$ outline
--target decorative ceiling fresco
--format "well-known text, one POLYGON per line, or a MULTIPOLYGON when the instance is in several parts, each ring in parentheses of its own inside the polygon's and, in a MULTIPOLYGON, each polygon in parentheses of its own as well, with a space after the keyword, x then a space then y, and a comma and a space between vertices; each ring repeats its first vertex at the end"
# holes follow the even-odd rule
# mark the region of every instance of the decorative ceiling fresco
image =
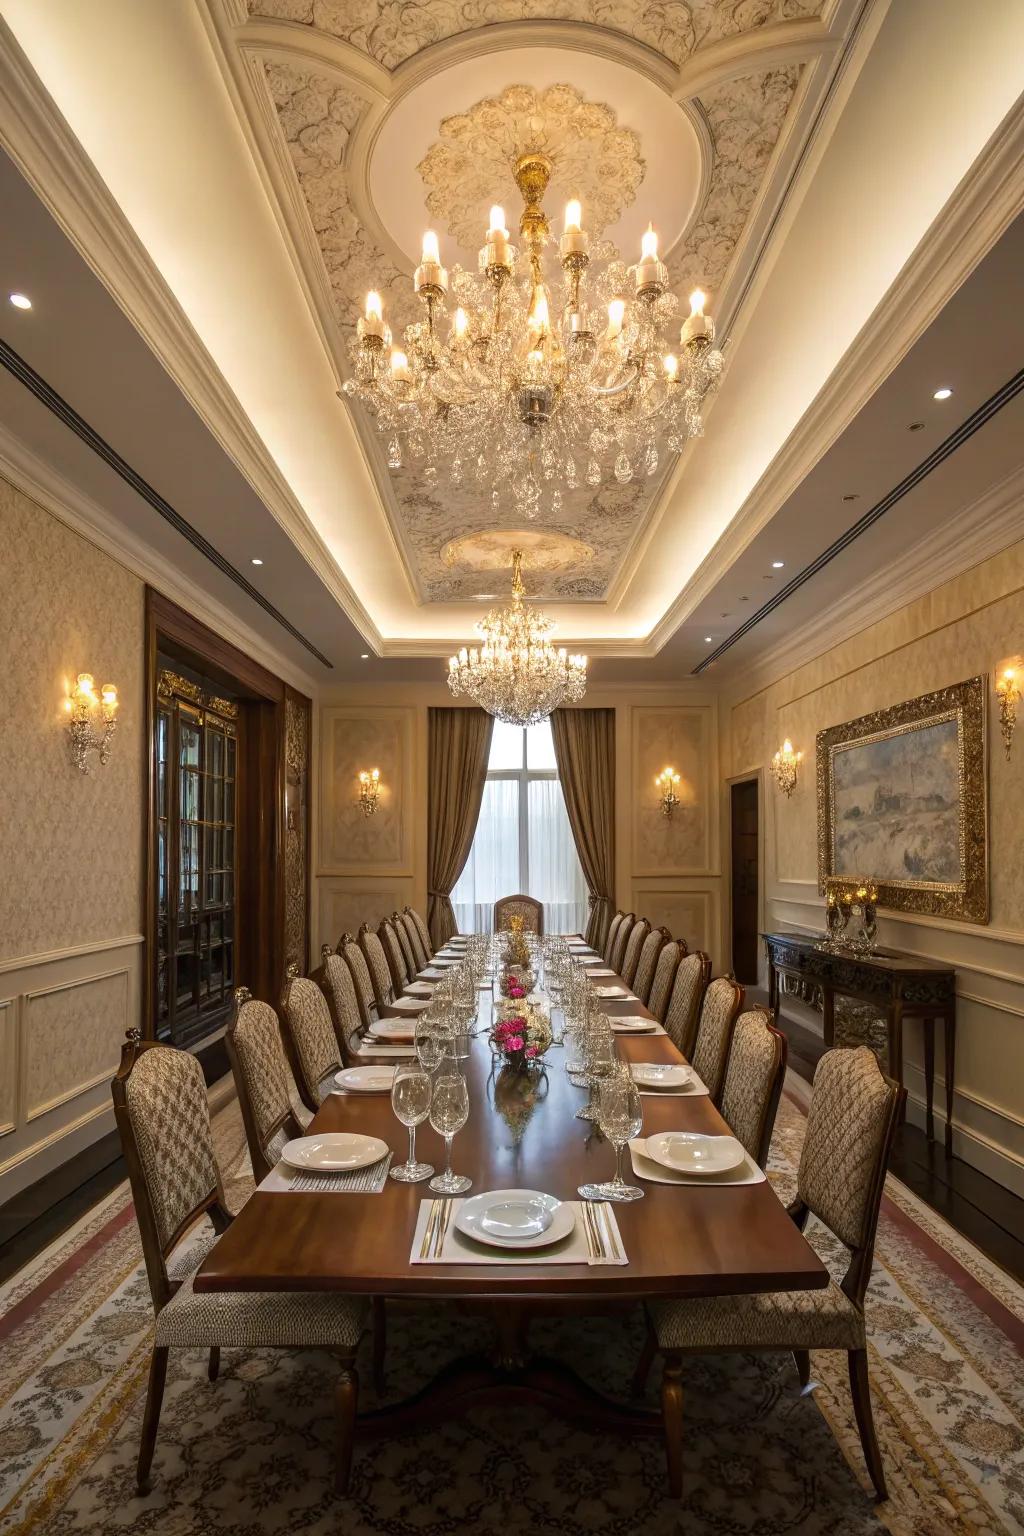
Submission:
MULTIPOLYGON (((698 285, 710 295, 710 312, 720 313, 744 256, 744 236, 765 190, 806 67, 801 60, 743 72, 739 66, 696 98, 677 100, 642 76, 631 56, 618 84, 584 50, 566 56, 573 78, 526 84, 523 59, 531 19, 585 23, 654 49, 675 67, 708 45, 817 14, 805 0, 657 0, 423 0, 419 5, 368 0, 250 0, 252 20, 302 23, 302 47, 250 46, 252 89, 264 91, 268 110, 261 114, 280 137, 279 175, 290 175, 312 238, 295 239, 308 278, 328 299, 322 321, 339 375, 347 374, 349 344, 368 289, 381 291, 394 334, 420 314, 410 280, 418 253, 385 207, 384 182, 404 174, 420 228, 437 228, 447 262, 468 264, 482 239, 490 204, 503 201, 511 224, 519 217, 511 164, 524 149, 546 149, 555 166, 546 207, 557 220, 565 197, 580 196, 593 235, 654 210, 674 291, 683 297, 698 285), (385 156, 373 153, 394 102, 382 103, 355 71, 346 78, 333 38, 364 52, 390 72, 423 49, 495 22, 521 22, 516 52, 487 51, 471 96, 457 74, 467 55, 463 36, 447 96, 443 63, 431 73, 433 95, 385 156), (650 164, 665 151, 663 121, 636 103, 655 89, 671 119, 680 153, 653 176, 650 164)), ((358 405, 338 405, 353 412, 414 591, 424 603, 476 598, 495 587, 494 578, 457 554, 462 538, 509 526, 510 512, 472 486, 451 486, 443 474, 387 469, 383 443, 358 405)), ((606 601, 626 558, 657 509, 676 460, 665 447, 655 472, 622 485, 613 481, 565 493, 558 516, 544 518, 545 527, 592 554, 576 567, 563 561, 526 563, 531 594, 547 599, 606 601)), ((534 57, 553 58, 550 41, 534 57)))

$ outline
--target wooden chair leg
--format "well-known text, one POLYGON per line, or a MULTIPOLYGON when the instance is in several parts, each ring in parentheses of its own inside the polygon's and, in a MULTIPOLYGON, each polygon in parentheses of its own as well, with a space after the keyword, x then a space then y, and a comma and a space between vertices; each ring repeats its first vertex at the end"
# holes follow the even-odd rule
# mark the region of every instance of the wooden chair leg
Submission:
POLYGON ((631 1386, 631 1392, 634 1397, 641 1397, 644 1393, 647 1381, 657 1350, 656 1338, 649 1325, 641 1354, 636 1367, 631 1386))
POLYGON ((217 1380, 219 1374, 220 1362, 220 1346, 211 1346, 209 1355, 208 1372, 208 1377, 211 1382, 217 1380))
POLYGON ((377 1393, 383 1393, 385 1385, 386 1323, 386 1310, 384 1297, 374 1297, 372 1307, 373 1335, 373 1382, 377 1393))
POLYGON ((888 1498, 884 1469, 875 1431, 870 1391, 867 1351, 863 1349, 848 1351, 849 1377, 854 1409, 865 1459, 879 1502, 888 1498))
POLYGON ((668 1476, 670 1495, 674 1498, 681 1498, 683 1485, 682 1466, 683 1438, 683 1396, 681 1382, 681 1360, 678 1355, 666 1357, 662 1379, 661 1394, 668 1476))
POLYGON ((354 1362, 354 1356, 347 1356, 342 1362, 342 1373, 335 1390, 337 1429, 337 1443, 335 1485, 337 1493, 343 1494, 348 1491, 354 1440, 354 1433, 358 1396, 358 1377, 354 1362))
POLYGON ((151 1487, 150 1472, 156 1441, 166 1377, 169 1352, 168 1347, 153 1347, 137 1468, 137 1489, 140 1494, 148 1494, 151 1487))
POLYGON ((810 1354, 808 1350, 794 1349, 793 1354, 798 1372, 800 1385, 803 1389, 807 1388, 810 1378, 810 1354))

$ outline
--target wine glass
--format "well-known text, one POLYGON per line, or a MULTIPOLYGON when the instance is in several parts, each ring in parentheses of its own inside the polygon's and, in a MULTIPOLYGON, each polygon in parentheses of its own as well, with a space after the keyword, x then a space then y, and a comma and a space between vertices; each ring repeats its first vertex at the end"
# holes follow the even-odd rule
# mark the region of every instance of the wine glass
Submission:
POLYGON ((435 1021, 421 1014, 417 1019, 414 1036, 416 1051, 420 1066, 427 1072, 433 1072, 440 1063, 445 1053, 446 1044, 444 1038, 435 1021))
POLYGON ((431 1103, 431 1078, 418 1061, 404 1061, 397 1064, 391 1091, 392 1107, 397 1118, 409 1129, 409 1156, 405 1163, 391 1168, 390 1177, 400 1182, 415 1183, 429 1177, 434 1171, 432 1165, 415 1161, 415 1128, 427 1118, 431 1103))
POLYGON ((602 1132, 615 1148, 616 1164, 614 1177, 610 1182, 588 1183, 579 1187, 578 1194, 585 1200, 631 1201, 643 1198, 644 1192, 641 1188, 626 1183, 622 1176, 622 1163, 623 1151, 630 1139, 639 1135, 643 1124, 641 1101, 637 1087, 629 1072, 628 1065, 600 1082, 597 1115, 598 1124, 602 1132))
POLYGON ((595 1010, 583 1027, 583 1063, 582 1074, 590 1089, 587 1102, 576 1111, 576 1118, 594 1121, 598 1120, 598 1110, 595 1098, 595 1090, 603 1079, 613 1074, 616 1069, 614 1042, 609 1016, 601 1010, 595 1010))
POLYGON ((444 1173, 433 1178, 428 1186, 431 1190, 444 1195, 460 1194, 471 1187, 472 1181, 469 1177, 454 1174, 451 1167, 452 1141, 456 1133, 466 1124, 469 1109, 468 1088, 464 1078, 457 1072, 439 1077, 435 1083, 430 1108, 430 1125, 445 1139, 446 1153, 446 1165, 444 1173))

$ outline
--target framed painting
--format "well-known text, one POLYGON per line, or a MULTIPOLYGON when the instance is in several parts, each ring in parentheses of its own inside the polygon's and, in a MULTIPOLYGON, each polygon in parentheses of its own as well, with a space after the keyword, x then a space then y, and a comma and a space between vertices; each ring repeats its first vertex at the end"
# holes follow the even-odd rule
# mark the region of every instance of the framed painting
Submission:
POLYGON ((819 887, 823 895, 827 884, 840 890, 869 883, 877 886, 880 907, 981 923, 988 921, 986 726, 986 678, 979 676, 820 732, 816 739, 819 887))

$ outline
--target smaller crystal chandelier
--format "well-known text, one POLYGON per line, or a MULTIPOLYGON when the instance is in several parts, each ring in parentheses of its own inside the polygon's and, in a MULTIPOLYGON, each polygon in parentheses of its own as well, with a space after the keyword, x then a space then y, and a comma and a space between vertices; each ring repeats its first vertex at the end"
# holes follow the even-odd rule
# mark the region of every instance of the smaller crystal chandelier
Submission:
POLYGON ((512 552, 512 606, 490 611, 475 626, 483 644, 461 650, 450 658, 448 681, 453 696, 466 695, 497 719, 515 726, 538 724, 561 704, 578 702, 585 694, 587 659, 585 655, 569 655, 564 648, 556 649, 547 638, 554 621, 526 604, 521 572, 522 551, 512 552))

